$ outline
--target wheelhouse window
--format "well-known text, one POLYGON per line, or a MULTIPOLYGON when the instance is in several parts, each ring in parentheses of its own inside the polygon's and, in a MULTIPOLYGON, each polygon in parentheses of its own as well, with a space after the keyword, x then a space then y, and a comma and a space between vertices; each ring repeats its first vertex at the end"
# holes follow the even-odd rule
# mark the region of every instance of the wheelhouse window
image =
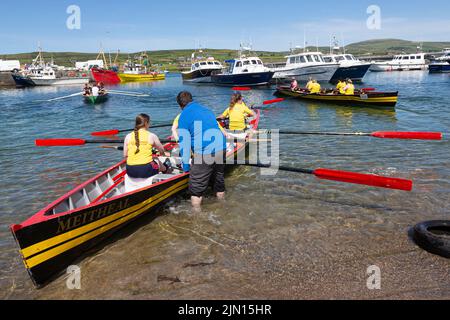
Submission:
POLYGON ((290 59, 289 63, 291 64, 295 64, 296 62, 296 57, 290 57, 290 59))
POLYGON ((324 57, 324 61, 327 63, 329 63, 333 62, 333 59, 330 57, 324 57))
POLYGON ((205 62, 202 62, 199 64, 203 66, 206 65, 208 64, 205 62))
POLYGON ((350 61, 354 60, 353 56, 349 55, 345 55, 346 59, 350 61))
POLYGON ((252 60, 251 63, 255 65, 257 65, 257 64, 256 60, 252 60))
POLYGON ((310 62, 314 62, 312 56, 309 55, 307 56, 306 57, 309 63, 310 62))
POLYGON ((198 68, 200 65, 199 63, 196 63, 195 66, 196 67, 198 68))
POLYGON ((243 65, 250 65, 250 61, 246 60, 243 62, 243 65))
POLYGON ((213 62, 208 62, 208 65, 213 65, 213 62))
POLYGON ((261 60, 257 60, 257 64, 260 65, 262 65, 263 64, 261 60))
POLYGON ((220 65, 220 63, 218 62, 214 62, 215 65, 220 65))
POLYGON ((236 63, 236 67, 242 67, 242 63, 243 62, 239 61, 236 63))

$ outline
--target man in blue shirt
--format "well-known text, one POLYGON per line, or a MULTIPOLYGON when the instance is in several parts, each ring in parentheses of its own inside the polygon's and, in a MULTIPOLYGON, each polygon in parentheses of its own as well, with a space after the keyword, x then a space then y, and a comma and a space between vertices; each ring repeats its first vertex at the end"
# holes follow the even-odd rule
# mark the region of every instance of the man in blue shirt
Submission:
POLYGON ((226 150, 227 149, 226 138, 220 129, 214 113, 207 108, 193 101, 192 95, 188 92, 184 91, 177 96, 177 101, 183 111, 180 115, 178 129, 180 151, 183 162, 183 170, 190 173, 189 192, 190 190, 192 204, 195 209, 200 209, 203 197, 212 179, 214 183, 214 191, 219 199, 225 198, 225 181, 224 177, 226 150), (192 157, 192 165, 189 164, 192 157))

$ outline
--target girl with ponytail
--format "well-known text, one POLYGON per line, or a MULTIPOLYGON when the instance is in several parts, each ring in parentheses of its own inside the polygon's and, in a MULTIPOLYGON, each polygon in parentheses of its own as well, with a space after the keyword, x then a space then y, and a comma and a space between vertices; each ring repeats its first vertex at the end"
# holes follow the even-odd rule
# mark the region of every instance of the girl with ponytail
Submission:
POLYGON ((153 148, 157 149, 161 155, 165 155, 165 150, 157 136, 149 131, 150 123, 150 117, 146 114, 139 114, 136 118, 134 131, 125 137, 124 148, 124 156, 127 160, 127 175, 131 178, 146 179, 152 177, 160 172, 166 171, 165 166, 161 164, 159 160, 153 158, 153 148))
POLYGON ((236 93, 232 95, 229 107, 225 110, 223 114, 218 119, 229 119, 229 130, 234 131, 245 131, 247 127, 245 119, 248 117, 254 117, 255 113, 245 105, 242 95, 240 93, 236 93))

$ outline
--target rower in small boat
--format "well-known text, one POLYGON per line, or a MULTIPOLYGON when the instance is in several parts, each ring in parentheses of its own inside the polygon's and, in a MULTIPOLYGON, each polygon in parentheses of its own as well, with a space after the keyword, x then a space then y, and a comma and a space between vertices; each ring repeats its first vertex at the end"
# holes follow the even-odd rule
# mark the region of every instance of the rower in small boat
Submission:
POLYGON ((316 80, 312 80, 312 82, 310 86, 309 85, 309 90, 311 94, 319 94, 321 91, 321 86, 316 80))
POLYGON ((98 84, 99 92, 100 95, 104 95, 106 92, 103 82, 99 82, 98 84))
POLYGON ((355 88, 351 79, 347 79, 346 84, 346 85, 343 90, 345 95, 354 95, 355 93, 355 88))
POLYGON ((246 118, 249 117, 254 117, 255 113, 249 108, 246 105, 241 94, 240 93, 236 93, 232 95, 232 96, 229 108, 228 107, 218 119, 229 119, 229 131, 244 131, 247 129, 246 118))
POLYGON ((100 90, 97 84, 95 85, 91 88, 91 95, 95 97, 99 96, 100 90))
POLYGON ((311 90, 311 87, 313 83, 313 78, 311 77, 309 77, 309 81, 307 82, 306 87, 307 90, 311 90))
POLYGON ((83 95, 86 96, 90 96, 92 93, 92 89, 88 83, 86 83, 83 89, 84 93, 83 95))
POLYGON ((298 90, 298 83, 296 79, 294 78, 292 78, 291 85, 290 87, 293 92, 294 90, 294 92, 298 90))
POLYGON ((345 94, 344 88, 346 87, 346 83, 344 79, 339 79, 339 80, 336 86, 336 93, 345 94))
POLYGON ((149 131, 150 123, 150 117, 144 113, 137 116, 135 126, 134 132, 126 136, 124 143, 124 157, 127 161, 127 176, 125 180, 125 188, 127 193, 147 186, 152 184, 152 177, 159 174, 160 172, 165 173, 170 169, 166 164, 162 164, 158 158, 153 158, 153 147, 162 155, 165 155, 165 150, 158 137, 149 131))
POLYGON ((178 131, 179 121, 181 114, 181 113, 174 119, 171 131, 172 132, 172 136, 175 141, 178 141, 179 139, 178 131))

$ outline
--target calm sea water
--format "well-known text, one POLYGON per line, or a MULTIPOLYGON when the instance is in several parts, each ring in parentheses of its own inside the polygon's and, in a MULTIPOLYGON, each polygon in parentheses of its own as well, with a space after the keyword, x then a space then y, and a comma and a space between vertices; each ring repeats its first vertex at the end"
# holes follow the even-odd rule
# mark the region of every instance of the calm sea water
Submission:
MULTIPOLYGON (((225 204, 207 198, 202 214, 192 215, 187 199, 181 198, 171 202, 155 219, 144 219, 116 236, 107 244, 78 263, 82 270, 82 290, 67 290, 64 275, 40 291, 33 289, 7 226, 23 221, 67 191, 120 160, 120 153, 91 146, 68 148, 38 148, 33 145, 36 138, 67 137, 89 137, 90 132, 108 129, 133 127, 134 115, 143 112, 150 114, 154 124, 171 121, 180 112, 175 100, 177 92, 187 89, 218 114, 227 107, 231 89, 209 86, 185 86, 176 74, 162 82, 121 86, 120 90, 138 91, 152 94, 147 98, 114 96, 105 104, 94 106, 84 104, 80 97, 52 102, 39 101, 75 93, 78 87, 14 89, 0 89, 0 159, 2 176, 0 194, 0 298, 82 298, 191 299, 214 298, 376 298, 395 297, 450 298, 449 261, 421 251, 408 239, 408 228, 423 220, 450 218, 450 144, 448 139, 442 142, 386 140, 357 137, 282 137, 281 152, 282 164, 314 169, 320 167, 411 178, 415 181, 415 190, 411 193, 321 181, 309 176, 281 173, 274 177, 262 177, 256 169, 239 168, 227 179, 228 195, 225 204), (383 290, 375 293, 366 289, 366 269, 373 264, 380 266, 383 273, 383 290)), ((260 128, 351 132, 355 131, 406 130, 440 131, 450 134, 450 76, 429 74, 424 72, 367 74, 364 85, 383 90, 400 90, 400 100, 396 111, 349 107, 289 100, 264 111, 260 128)), ((273 91, 265 89, 245 93, 246 102, 257 104, 272 97, 273 91)), ((167 129, 154 130, 163 137, 169 134, 167 129)))

